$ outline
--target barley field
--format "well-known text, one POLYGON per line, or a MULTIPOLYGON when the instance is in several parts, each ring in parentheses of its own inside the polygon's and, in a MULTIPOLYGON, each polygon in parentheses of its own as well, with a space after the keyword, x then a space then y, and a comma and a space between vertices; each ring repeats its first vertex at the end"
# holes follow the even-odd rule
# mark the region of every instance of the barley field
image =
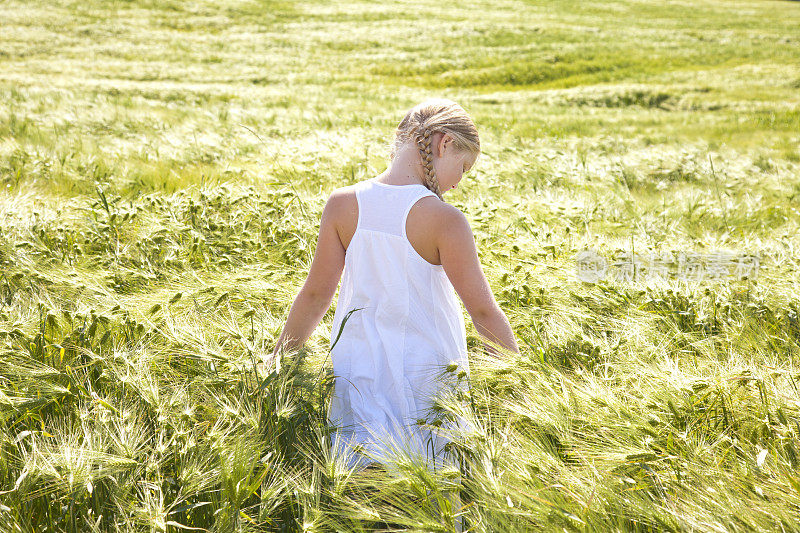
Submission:
POLYGON ((120 0, 0 1, 0 532, 452 531, 459 516, 466 531, 647 531, 698 532, 800 531, 800 1, 501 1, 468 3, 120 0), (322 206, 332 189, 372 177, 385 170, 394 129, 408 108, 432 95, 454 99, 471 114, 481 135, 482 154, 456 190, 446 196, 471 222, 484 271, 518 338, 521 354, 497 360, 487 353, 466 313, 471 368, 468 395, 442 395, 428 424, 464 417, 473 430, 452 435, 459 467, 430 472, 422 460, 399 451, 390 471, 357 473, 331 454, 325 415, 334 381, 328 352, 335 301, 303 349, 283 357, 281 372, 266 373, 259 363, 271 352, 313 256, 322 206), (605 271, 586 281, 578 256, 588 249, 605 271))

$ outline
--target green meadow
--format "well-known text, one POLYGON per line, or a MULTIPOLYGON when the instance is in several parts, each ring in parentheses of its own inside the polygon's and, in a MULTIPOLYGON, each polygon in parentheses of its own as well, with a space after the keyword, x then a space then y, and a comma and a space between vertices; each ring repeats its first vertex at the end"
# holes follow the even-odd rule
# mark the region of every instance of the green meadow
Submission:
POLYGON ((8 0, 0 2, 0 532, 453 531, 458 516, 468 531, 644 531, 697 532, 800 531, 800 2, 757 0, 418 2, 95 0, 51 2, 8 0), (322 207, 333 189, 375 176, 386 168, 394 129, 408 108, 432 96, 453 98, 471 114, 481 136, 482 151, 474 167, 445 199, 467 214, 484 271, 518 338, 521 354, 496 359, 487 353, 466 313, 470 366, 468 395, 442 394, 428 423, 437 425, 461 415, 474 429, 452 435, 460 467, 429 472, 421 459, 399 452, 388 471, 356 473, 330 454, 326 411, 334 381, 329 353, 335 301, 303 349, 284 356, 280 373, 262 370, 313 258, 322 207), (576 255, 590 248, 607 261, 607 274, 592 282, 578 277, 576 255), (625 254, 673 258, 675 262, 625 278, 625 254), (724 252, 735 259, 722 273, 709 258, 724 252), (449 505, 452 492, 460 493, 462 507, 449 505))

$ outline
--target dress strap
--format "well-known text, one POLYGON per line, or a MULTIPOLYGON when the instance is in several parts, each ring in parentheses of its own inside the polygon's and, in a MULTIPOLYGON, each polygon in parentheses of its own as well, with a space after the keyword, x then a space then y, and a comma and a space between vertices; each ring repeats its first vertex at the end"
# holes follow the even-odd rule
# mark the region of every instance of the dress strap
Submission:
POLYGON ((418 200, 426 196, 436 195, 423 185, 417 184, 400 186, 383 184, 370 180, 365 180, 362 186, 356 189, 359 213, 357 229, 361 229, 380 232, 405 237, 405 229, 406 219, 411 208, 418 200))

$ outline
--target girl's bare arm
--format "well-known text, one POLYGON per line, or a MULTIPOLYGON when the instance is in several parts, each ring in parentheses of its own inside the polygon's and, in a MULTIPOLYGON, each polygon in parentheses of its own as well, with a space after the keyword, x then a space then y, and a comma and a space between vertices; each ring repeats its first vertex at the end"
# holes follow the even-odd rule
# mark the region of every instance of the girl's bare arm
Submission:
MULTIPOLYGON (((519 349, 508 319, 497 304, 481 267, 471 229, 465 215, 455 207, 444 205, 443 218, 437 244, 442 265, 451 283, 467 309, 479 334, 485 339, 491 341, 512 352, 519 353, 519 349)), ((498 354, 498 349, 484 342, 484 346, 488 352, 498 354)))
POLYGON ((344 267, 345 249, 341 242, 335 223, 342 208, 341 196, 339 190, 333 192, 325 205, 322 213, 316 251, 306 281, 293 302, 286 321, 272 354, 273 358, 281 349, 289 351, 303 346, 321 320, 329 307, 339 282, 344 267))

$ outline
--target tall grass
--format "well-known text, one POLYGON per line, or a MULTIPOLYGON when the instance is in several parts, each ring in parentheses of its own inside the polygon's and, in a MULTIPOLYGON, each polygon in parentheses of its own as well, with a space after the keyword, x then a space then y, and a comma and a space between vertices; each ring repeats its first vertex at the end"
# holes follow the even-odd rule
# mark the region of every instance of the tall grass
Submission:
POLYGON ((0 531, 453 531, 458 521, 469 531, 796 531, 800 522, 800 409, 797 365, 800 343, 798 132, 797 3, 497 2, 459 6, 256 2, 88 2, 79 3, 5 2, 0 30, 0 531), (326 424, 327 408, 335 382, 328 353, 334 305, 302 350, 284 354, 279 373, 262 368, 313 257, 320 212, 330 191, 382 172, 398 113, 434 93, 454 98, 468 109, 479 127, 483 151, 474 170, 448 199, 469 217, 486 275, 520 342, 521 355, 498 360, 485 353, 473 325, 468 323, 469 388, 444 390, 424 424, 449 435, 452 464, 431 470, 422 458, 399 448, 381 467, 360 471, 330 451, 336 428, 326 424), (757 278, 613 280, 582 284, 574 275, 574 254, 591 246, 608 259, 621 252, 702 253, 724 250, 760 257, 757 278))

